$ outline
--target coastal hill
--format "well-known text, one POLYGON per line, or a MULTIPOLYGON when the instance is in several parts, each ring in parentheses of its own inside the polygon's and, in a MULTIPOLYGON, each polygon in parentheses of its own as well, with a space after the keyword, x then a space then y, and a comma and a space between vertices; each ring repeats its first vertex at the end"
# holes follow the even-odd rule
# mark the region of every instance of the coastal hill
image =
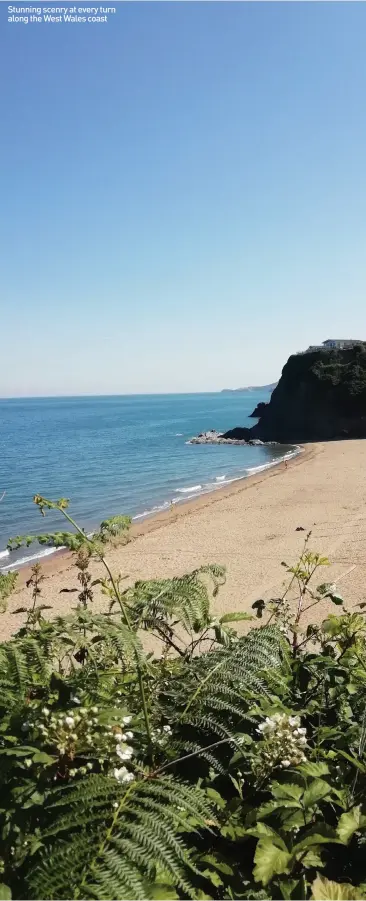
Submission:
POLYGON ((291 356, 284 367, 279 383, 272 393, 269 403, 261 407, 259 422, 252 428, 236 428, 224 434, 224 438, 247 440, 277 441, 283 443, 294 443, 310 441, 366 437, 366 342, 341 347, 329 346, 330 342, 326 342, 327 346, 316 348, 291 356))
POLYGON ((221 393, 238 393, 258 391, 263 391, 272 392, 279 382, 275 382, 268 385, 262 386, 253 386, 243 387, 232 389, 222 389, 221 393))

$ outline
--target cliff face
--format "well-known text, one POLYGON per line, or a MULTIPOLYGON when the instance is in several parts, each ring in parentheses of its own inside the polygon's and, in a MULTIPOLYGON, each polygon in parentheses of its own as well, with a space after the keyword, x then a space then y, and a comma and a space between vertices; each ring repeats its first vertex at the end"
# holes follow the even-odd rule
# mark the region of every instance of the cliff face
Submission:
MULTIPOLYGON (((293 443, 310 441, 366 437, 366 343, 347 350, 323 350, 291 356, 283 369, 281 378, 262 414, 258 423, 251 429, 240 429, 243 438, 258 438, 264 441, 277 441, 283 443, 293 443)), ((234 429, 235 437, 239 437, 238 429, 234 429)), ((224 436, 231 437, 232 431, 224 436)))
POLYGON ((264 413, 268 405, 268 403, 264 402, 259 402, 256 406, 252 413, 248 415, 251 418, 260 418, 264 413))

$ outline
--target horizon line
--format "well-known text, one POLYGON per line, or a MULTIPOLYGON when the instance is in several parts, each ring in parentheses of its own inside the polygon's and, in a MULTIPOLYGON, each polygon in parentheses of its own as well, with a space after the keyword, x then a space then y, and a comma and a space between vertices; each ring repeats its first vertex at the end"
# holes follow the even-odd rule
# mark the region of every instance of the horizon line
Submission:
MULTIPOLYGON (((254 385, 235 388, 223 388, 214 390, 178 391, 174 392, 170 391, 150 392, 105 393, 97 394, 93 393, 77 394, 26 395, 0 395, 0 401, 5 400, 27 400, 80 398, 113 397, 144 397, 148 396, 152 397, 161 396, 176 396, 208 394, 217 394, 229 392, 236 393, 268 387, 265 385, 254 385)), ((274 384, 272 382, 267 385, 274 384)))

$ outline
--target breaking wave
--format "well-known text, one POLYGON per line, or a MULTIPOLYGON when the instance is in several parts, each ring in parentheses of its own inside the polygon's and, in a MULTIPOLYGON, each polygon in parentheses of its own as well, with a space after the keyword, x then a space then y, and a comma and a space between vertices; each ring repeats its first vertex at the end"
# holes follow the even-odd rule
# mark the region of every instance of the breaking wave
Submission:
POLYGON ((18 558, 11 563, 4 567, 1 567, 1 571, 4 572, 24 566, 29 563, 54 554, 62 550, 66 550, 65 546, 56 548, 54 547, 45 548, 33 554, 18 558))

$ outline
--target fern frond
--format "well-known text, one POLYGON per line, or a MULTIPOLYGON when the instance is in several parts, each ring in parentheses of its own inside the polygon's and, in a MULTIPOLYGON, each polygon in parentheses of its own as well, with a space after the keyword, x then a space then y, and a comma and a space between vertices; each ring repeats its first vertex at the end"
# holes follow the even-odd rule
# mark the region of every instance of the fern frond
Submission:
MULTIPOLYGON (((117 845, 116 850, 110 849, 104 854, 102 864, 96 868, 95 877, 95 882, 88 887, 88 895, 97 899, 108 901, 121 898, 142 899, 148 898, 146 886, 140 877, 138 867, 134 865, 134 861, 128 858, 128 853, 131 852, 132 843, 126 842, 122 847, 117 845)), ((145 854, 141 854, 140 867, 142 867, 145 854)))
POLYGON ((163 776, 153 779, 145 778, 130 784, 127 789, 108 776, 90 776, 89 778, 54 791, 52 799, 45 806, 45 816, 49 822, 40 835, 43 846, 30 873, 27 890, 32 898, 46 897, 51 900, 69 898, 71 890, 75 896, 109 899, 144 899, 150 897, 149 887, 154 881, 156 870, 173 880, 186 896, 194 897, 190 874, 196 871, 183 836, 195 829, 208 829, 208 822, 213 822, 213 811, 204 793, 197 788, 184 784, 169 776, 163 776))
POLYGON ((196 633, 206 628, 210 621, 210 585, 214 596, 225 579, 225 571, 223 567, 213 566, 205 566, 187 575, 170 579, 145 581, 137 582, 133 588, 129 588, 125 593, 125 597, 131 608, 135 623, 145 629, 152 629, 157 626, 161 628, 170 626, 175 618, 186 631, 196 633))

